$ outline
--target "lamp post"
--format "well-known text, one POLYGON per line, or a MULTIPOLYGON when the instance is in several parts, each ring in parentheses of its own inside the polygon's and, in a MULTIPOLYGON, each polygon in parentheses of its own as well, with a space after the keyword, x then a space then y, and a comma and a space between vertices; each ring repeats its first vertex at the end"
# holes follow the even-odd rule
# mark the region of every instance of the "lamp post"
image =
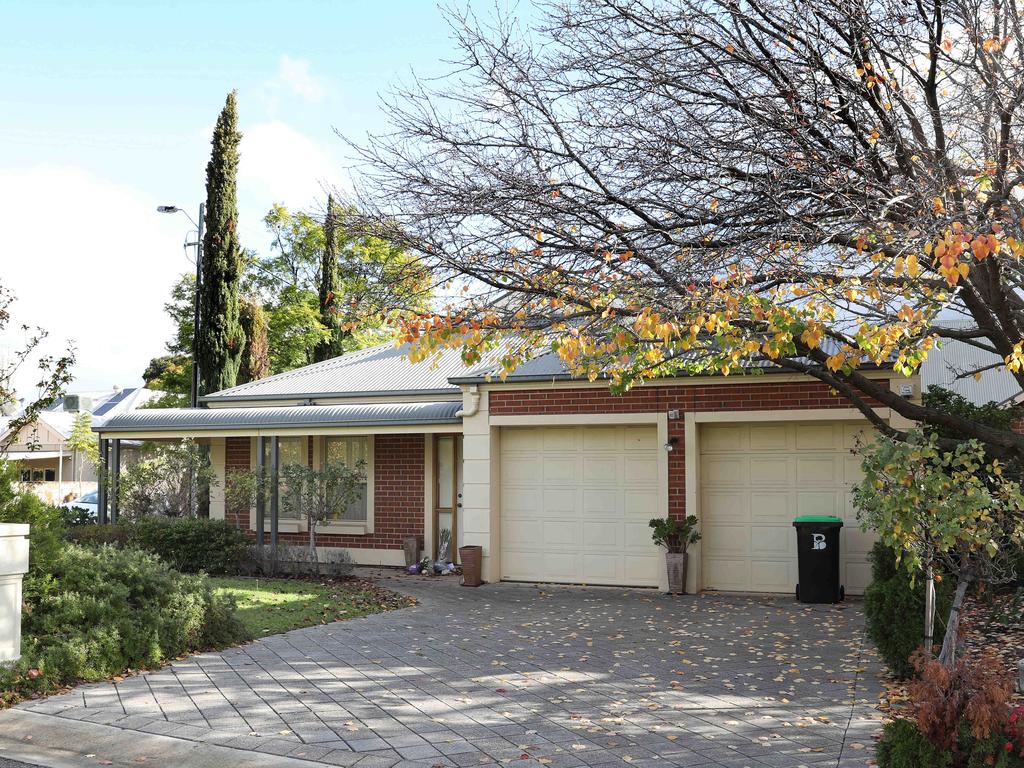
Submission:
POLYGON ((185 214, 196 228, 197 236, 195 243, 185 243, 185 247, 194 245, 196 249, 195 270, 195 290, 192 349, 191 407, 198 408, 199 386, 199 366, 198 355, 200 312, 200 289, 202 277, 202 269, 201 265, 205 216, 205 203, 200 203, 199 208, 198 222, 192 219, 190 215, 182 208, 171 205, 161 205, 157 207, 158 212, 171 214, 180 212, 185 214))

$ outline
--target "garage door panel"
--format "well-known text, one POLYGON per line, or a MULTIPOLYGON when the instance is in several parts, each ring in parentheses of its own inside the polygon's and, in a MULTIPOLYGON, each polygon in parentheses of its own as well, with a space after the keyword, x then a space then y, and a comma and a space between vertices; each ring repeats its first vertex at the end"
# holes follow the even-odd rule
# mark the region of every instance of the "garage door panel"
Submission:
POLYGON ((705 425, 700 434, 700 493, 702 583, 706 589, 791 592, 797 580, 796 534, 791 524, 796 515, 838 515, 844 519, 840 565, 843 582, 850 594, 860 594, 871 578, 867 557, 875 536, 860 532, 849 488, 860 479, 859 460, 849 452, 856 435, 865 431, 862 424, 840 422, 705 425))
POLYGON ((665 569, 665 558, 659 553, 644 555, 631 554, 621 560, 623 574, 621 583, 643 586, 656 586, 660 583, 661 575, 665 569))
POLYGON ((628 519, 641 519, 645 526, 651 518, 658 516, 658 489, 651 487, 637 488, 626 486, 623 491, 623 508, 624 516, 628 519))
POLYGON ((542 444, 543 451, 560 452, 571 452, 577 450, 578 432, 574 428, 551 427, 543 429, 542 444))
POLYGON ((793 542, 795 537, 791 528, 787 529, 781 526, 753 526, 750 535, 750 545, 749 550, 752 557, 787 557, 796 551, 793 542))
POLYGON ((775 456, 764 456, 757 455, 749 457, 749 483, 760 487, 771 486, 788 486, 792 483, 790 463, 786 459, 775 456))
POLYGON ((582 478, 586 484, 609 484, 616 485, 622 482, 622 475, 621 468, 623 459, 619 456, 590 456, 584 455, 582 462, 583 467, 582 478))
POLYGON ((793 517, 807 515, 838 515, 840 511, 837 504, 837 492, 820 492, 798 491, 796 495, 797 501, 797 506, 790 518, 790 523, 793 517))
POLYGON ((752 531, 749 525, 729 525, 724 523, 716 524, 703 532, 702 547, 702 553, 712 552, 712 558, 720 555, 725 557, 748 556, 750 552, 750 540, 752 531))
POLYGON ((540 501, 542 494, 541 489, 536 488, 507 485, 503 490, 502 494, 503 510, 508 510, 511 514, 507 517, 512 518, 531 517, 536 519, 540 517, 541 507, 540 501))
POLYGON ((703 565, 705 581, 716 589, 731 591, 749 591, 751 587, 751 561, 746 558, 725 558, 704 556, 704 561, 703 565))
MULTIPOLYGON (((548 488, 538 489, 530 489, 531 499, 539 495, 543 500, 543 505, 539 507, 535 504, 527 513, 539 518, 547 516, 562 516, 566 515, 577 516, 581 514, 578 491, 574 488, 548 488)), ((524 507, 518 506, 513 509, 518 512, 524 507)))
POLYGON ((735 457, 727 456, 710 455, 701 457, 700 470, 702 486, 713 485, 746 484, 748 480, 748 459, 744 456, 735 457))
POLYGON ((535 482, 538 477, 543 477, 545 484, 573 484, 579 481, 576 457, 562 458, 552 456, 546 458, 542 463, 542 471, 534 473, 531 477, 526 479, 531 482, 535 482))
POLYGON ((505 455, 502 465, 502 479, 510 483, 531 482, 541 475, 542 469, 541 462, 537 456, 505 455))
POLYGON ((794 424, 795 436, 795 447, 798 451, 821 450, 834 450, 837 446, 836 424, 828 423, 822 424, 794 424))
POLYGON ((590 427, 582 431, 582 447, 584 451, 599 451, 620 452, 623 447, 623 437, 621 428, 611 427, 590 427))
POLYGON ((578 522, 574 520, 554 520, 546 519, 541 522, 541 531, 545 545, 554 548, 568 548, 573 549, 578 548, 581 543, 582 534, 578 522))
POLYGON ((503 579, 579 583, 657 586, 664 567, 663 554, 652 544, 647 521, 659 514, 659 462, 664 458, 658 449, 657 430, 652 426, 615 425, 556 428, 503 428, 501 443, 501 575, 503 579))
POLYGON ((582 544, 588 548, 606 548, 611 549, 623 547, 625 532, 623 526, 615 522, 584 521, 582 527, 582 544))
POLYGON ((788 593, 793 592, 797 582, 797 578, 790 561, 786 560, 769 560, 753 559, 751 563, 750 573, 751 577, 751 583, 758 586, 757 591, 777 592, 788 593))
POLYGON ((840 456, 829 455, 818 457, 799 456, 795 458, 796 473, 796 482, 798 487, 818 485, 833 487, 842 483, 843 476, 840 456))
POLYGON ((621 501, 622 491, 618 489, 583 488, 583 509, 584 517, 605 516, 622 517, 622 505, 621 501))
POLYGON ((777 523, 791 515, 793 507, 793 493, 789 490, 783 491, 758 492, 751 498, 749 519, 753 523, 777 523))
POLYGON ((623 461, 623 480, 628 483, 656 483, 658 479, 658 467, 657 456, 651 452, 645 452, 638 455, 625 454, 623 461))
POLYGON ((623 546, 637 553, 649 552, 651 547, 651 531, 646 520, 643 522, 627 522, 622 528, 624 540, 623 546))
POLYGON ((788 431, 781 425, 768 424, 749 427, 749 447, 751 451, 784 451, 790 448, 788 431))

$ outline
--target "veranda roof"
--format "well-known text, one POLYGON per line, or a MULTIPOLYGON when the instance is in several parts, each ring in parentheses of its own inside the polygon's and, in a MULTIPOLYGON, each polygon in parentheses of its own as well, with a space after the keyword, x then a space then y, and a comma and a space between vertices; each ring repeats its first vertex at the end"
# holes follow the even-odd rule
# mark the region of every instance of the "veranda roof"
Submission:
POLYGON ((95 431, 116 437, 120 433, 202 433, 222 431, 277 429, 408 426, 419 425, 460 424, 462 420, 456 414, 462 406, 462 400, 439 402, 384 403, 334 405, 307 405, 280 407, 143 409, 118 414, 95 431))

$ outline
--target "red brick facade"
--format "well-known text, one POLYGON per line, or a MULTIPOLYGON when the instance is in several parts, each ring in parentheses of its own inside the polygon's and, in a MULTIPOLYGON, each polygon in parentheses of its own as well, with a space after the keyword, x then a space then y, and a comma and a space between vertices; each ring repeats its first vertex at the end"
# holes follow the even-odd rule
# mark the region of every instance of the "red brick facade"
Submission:
POLYGON ((684 432, 683 413, 690 411, 781 410, 834 408, 851 408, 849 401, 831 393, 827 386, 818 382, 794 382, 786 383, 766 381, 755 383, 638 387, 622 395, 613 395, 607 388, 493 390, 489 393, 488 408, 491 415, 585 414, 592 413, 662 413, 672 410, 680 410, 680 419, 668 421, 669 437, 678 439, 669 458, 669 514, 675 517, 684 517, 686 506, 684 432))
MULTIPOLYGON (((374 442, 374 533, 365 535, 344 535, 317 533, 318 545, 331 547, 401 549, 403 537, 414 535, 422 541, 424 534, 424 483, 425 435, 419 434, 375 435, 374 442)), ((226 473, 235 470, 248 470, 250 466, 250 438, 226 438, 226 473)), ((250 524, 248 511, 226 510, 226 517, 248 529, 250 524)), ((281 532, 279 537, 282 542, 293 544, 307 544, 307 536, 304 532, 294 533, 281 532)))

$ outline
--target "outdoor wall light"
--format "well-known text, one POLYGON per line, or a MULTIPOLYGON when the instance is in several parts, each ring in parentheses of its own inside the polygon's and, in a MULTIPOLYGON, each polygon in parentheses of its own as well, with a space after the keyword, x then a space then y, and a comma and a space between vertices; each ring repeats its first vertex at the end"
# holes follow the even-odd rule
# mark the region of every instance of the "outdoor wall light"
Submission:
POLYGON ((668 441, 664 446, 665 450, 668 452, 674 451, 679 441, 679 437, 671 437, 668 441))

